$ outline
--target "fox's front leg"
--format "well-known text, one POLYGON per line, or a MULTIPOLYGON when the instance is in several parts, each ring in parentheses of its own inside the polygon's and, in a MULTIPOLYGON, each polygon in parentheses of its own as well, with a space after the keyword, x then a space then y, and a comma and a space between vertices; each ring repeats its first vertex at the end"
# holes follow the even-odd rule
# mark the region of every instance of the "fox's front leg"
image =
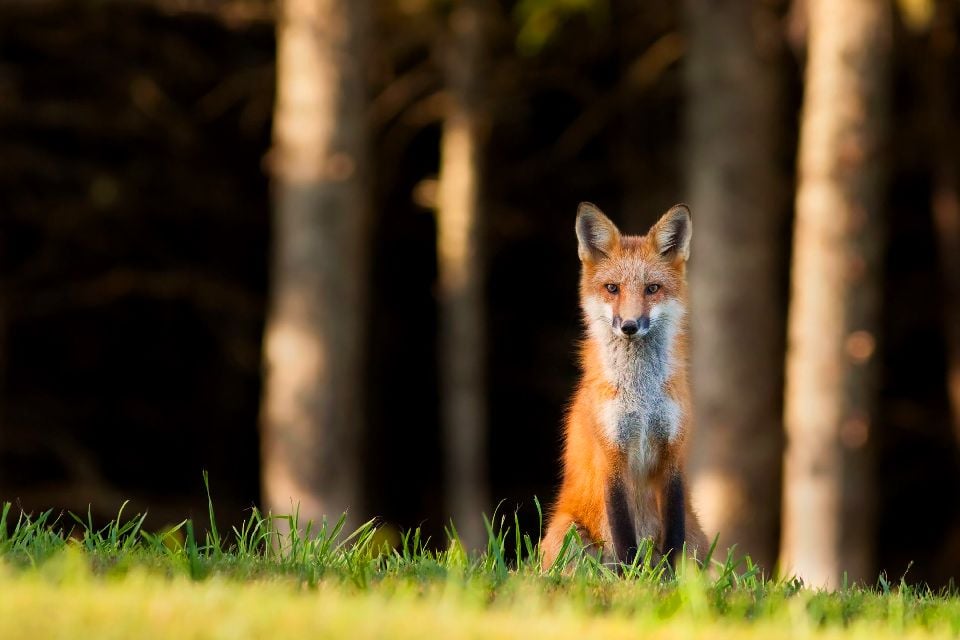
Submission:
POLYGON ((670 556, 675 567, 679 560, 683 547, 686 535, 686 518, 684 482, 682 476, 679 471, 675 470, 670 473, 664 489, 663 510, 662 514, 664 531, 663 542, 663 554, 670 556))
POLYGON ((588 549, 595 549, 599 544, 590 534, 588 530, 569 513, 562 511, 558 511, 552 515, 547 530, 540 543, 541 552, 541 570, 546 571, 553 567, 565 540, 571 528, 575 527, 576 531, 581 543, 588 549))
POLYGON ((631 565, 637 552, 637 546, 636 531, 630 510, 625 486, 620 474, 614 474, 610 481, 606 494, 606 507, 607 517, 611 538, 610 543, 615 561, 631 565))

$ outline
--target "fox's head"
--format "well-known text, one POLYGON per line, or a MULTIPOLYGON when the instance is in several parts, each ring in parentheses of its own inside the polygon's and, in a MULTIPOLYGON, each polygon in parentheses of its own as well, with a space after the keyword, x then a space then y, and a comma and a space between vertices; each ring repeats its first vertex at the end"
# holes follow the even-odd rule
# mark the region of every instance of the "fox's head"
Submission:
POLYGON ((652 330, 679 322, 685 314, 686 289, 685 274, 686 262, 689 257, 692 223, 688 207, 680 203, 666 212, 645 236, 623 236, 612 221, 593 204, 581 203, 576 220, 579 256, 582 263, 581 290, 582 307, 590 333, 601 338, 614 337, 630 340, 640 340, 652 330))

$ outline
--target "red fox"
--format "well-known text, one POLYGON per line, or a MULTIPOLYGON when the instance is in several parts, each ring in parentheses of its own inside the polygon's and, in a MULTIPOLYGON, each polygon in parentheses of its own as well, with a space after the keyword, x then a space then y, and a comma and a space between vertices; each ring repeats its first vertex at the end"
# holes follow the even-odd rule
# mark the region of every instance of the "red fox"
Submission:
POLYGON ((667 211, 645 236, 624 236, 596 206, 582 202, 577 213, 576 230, 581 268, 580 293, 586 336, 581 349, 582 377, 566 418, 562 484, 541 546, 543 567, 552 567, 569 528, 575 525, 584 542, 601 546, 604 559, 631 563, 641 538, 653 539, 660 554, 677 557, 684 543, 689 553, 705 553, 707 541, 687 498, 683 470, 685 442, 691 420, 691 401, 687 371, 687 298, 685 273, 693 227, 688 207, 680 203, 667 211))

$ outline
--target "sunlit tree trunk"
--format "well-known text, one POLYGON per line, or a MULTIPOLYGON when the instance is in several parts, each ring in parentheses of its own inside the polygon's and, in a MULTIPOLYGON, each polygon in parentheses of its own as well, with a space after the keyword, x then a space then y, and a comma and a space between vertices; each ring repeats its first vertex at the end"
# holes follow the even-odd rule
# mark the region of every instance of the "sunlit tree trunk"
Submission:
POLYGON ((799 172, 789 314, 785 420, 788 440, 784 471, 784 506, 781 559, 783 570, 796 572, 810 584, 836 586, 843 571, 852 579, 868 578, 872 569, 874 528, 870 444, 875 391, 876 338, 884 193, 882 146, 885 132, 891 6, 879 0, 809 0, 808 56, 799 153, 799 172))
POLYGON ((298 504, 301 518, 317 520, 325 515, 334 520, 349 509, 353 524, 361 513, 359 447, 363 426, 361 411, 361 352, 366 287, 367 187, 364 182, 365 140, 364 26, 367 20, 367 3, 362 0, 284 0, 280 2, 277 32, 277 87, 271 167, 273 171, 274 211, 270 305, 265 331, 266 374, 262 421, 262 490, 265 505, 275 513, 287 513, 298 504))
POLYGON ((709 537, 719 532, 721 550, 734 545, 770 571, 775 561, 778 542, 782 437, 783 312, 779 268, 782 252, 779 240, 785 220, 783 180, 778 166, 780 97, 777 68, 779 45, 777 17, 768 2, 736 0, 686 0, 688 51, 686 61, 688 142, 683 152, 695 227, 690 272, 691 291, 692 369, 696 427, 691 454, 693 500, 709 537))
POLYGON ((484 129, 482 80, 484 51, 484 0, 457 0, 450 15, 447 46, 444 50, 448 103, 442 131, 438 202, 438 245, 441 325, 440 372, 445 460, 444 470, 446 511, 453 519, 464 543, 470 549, 480 546, 485 539, 482 517, 484 510, 490 515, 487 479, 487 422, 485 372, 485 316, 481 221, 482 138, 484 129))

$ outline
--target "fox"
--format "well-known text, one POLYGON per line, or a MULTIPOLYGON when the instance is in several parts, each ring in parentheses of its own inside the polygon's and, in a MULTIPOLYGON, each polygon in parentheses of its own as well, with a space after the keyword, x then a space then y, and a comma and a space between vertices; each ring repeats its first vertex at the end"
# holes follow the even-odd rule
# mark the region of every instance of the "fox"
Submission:
POLYGON ((706 538, 688 498, 684 467, 686 439, 691 427, 692 405, 688 373, 688 346, 686 265, 690 255, 692 224, 690 208, 684 204, 673 205, 643 236, 624 235, 596 205, 586 202, 579 204, 575 226, 581 270, 580 299, 585 334, 580 347, 581 376, 565 418, 561 485, 541 542, 543 568, 553 567, 569 529, 574 526, 584 543, 599 549, 604 562, 630 564, 643 538, 654 541, 656 562, 665 556, 675 564, 684 546, 695 557, 707 549, 706 538))

